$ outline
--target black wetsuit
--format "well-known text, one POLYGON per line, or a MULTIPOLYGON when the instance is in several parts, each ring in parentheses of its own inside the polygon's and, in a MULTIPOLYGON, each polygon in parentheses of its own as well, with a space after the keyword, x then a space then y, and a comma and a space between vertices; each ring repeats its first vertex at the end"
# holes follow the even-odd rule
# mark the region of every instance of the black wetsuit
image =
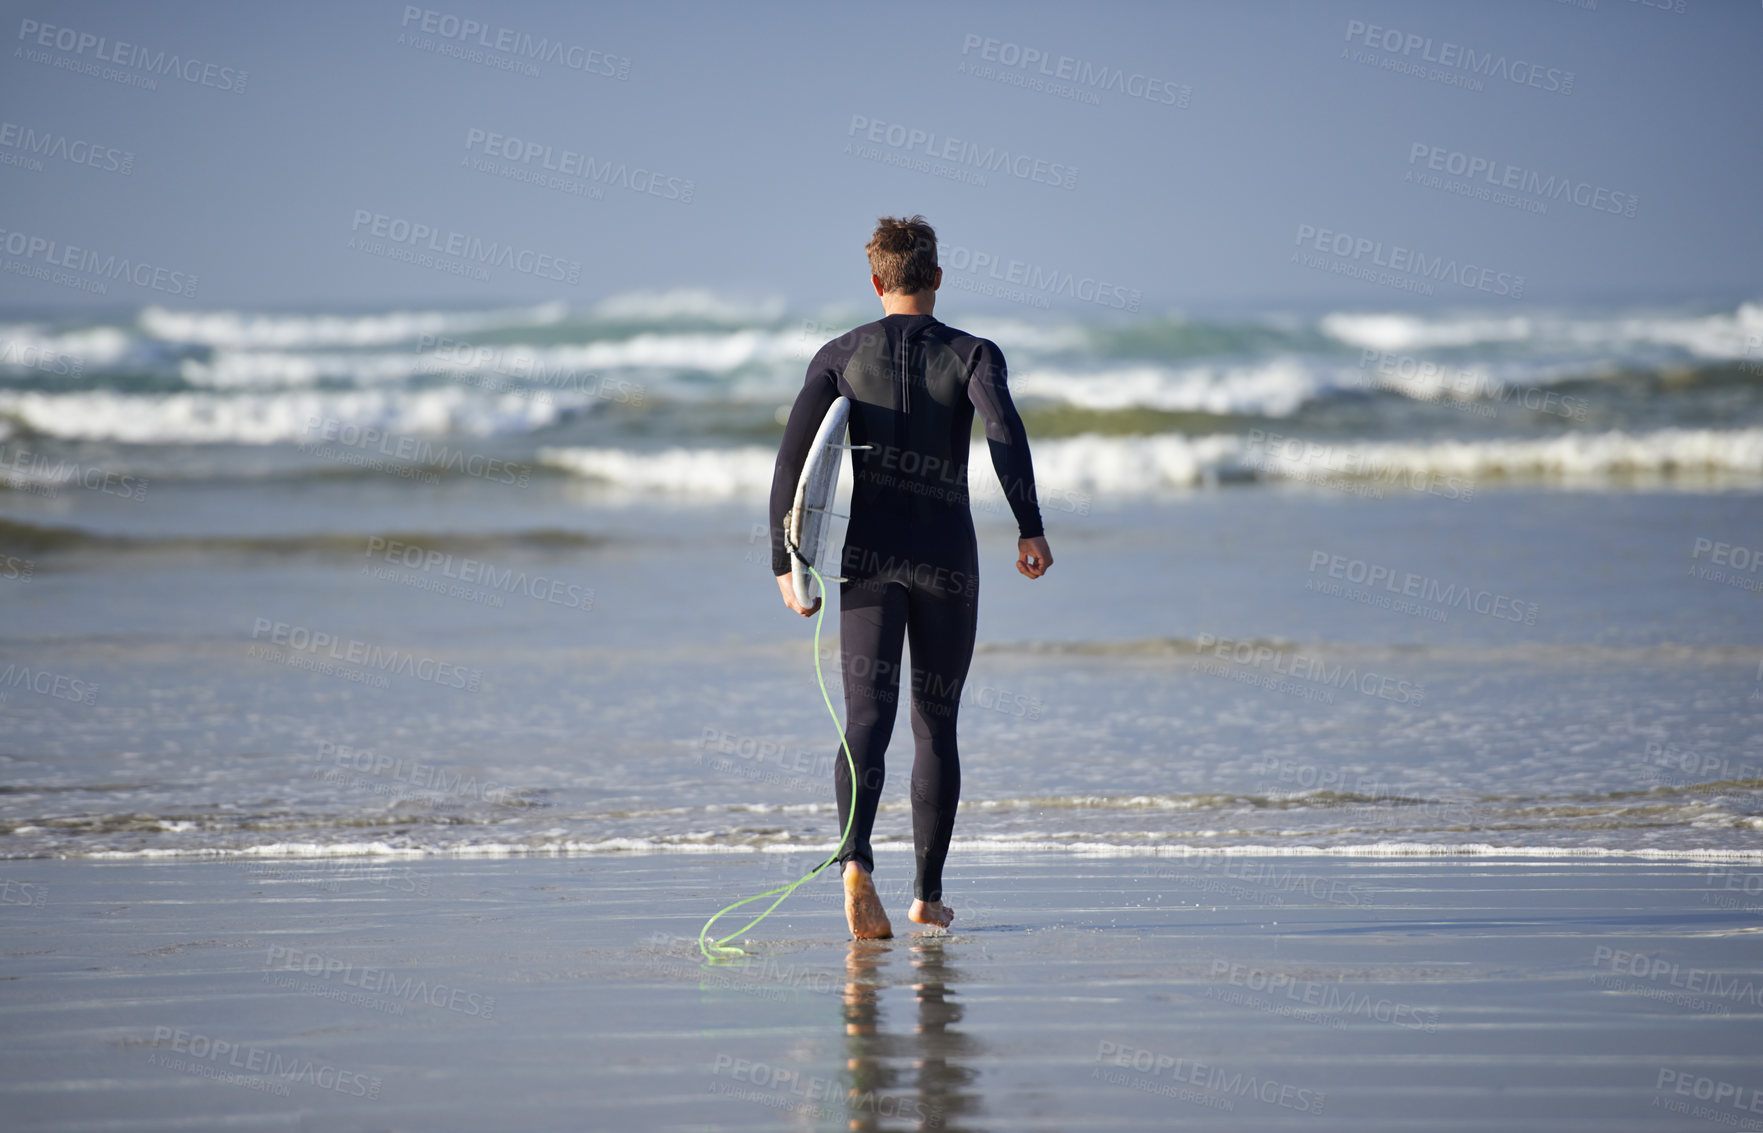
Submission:
MULTIPOLYGON (((773 575, 791 571, 783 528, 809 448, 828 407, 838 395, 850 398, 849 444, 873 447, 851 453, 854 475, 850 522, 839 562, 815 565, 824 574, 840 574, 841 661, 847 708, 845 737, 858 771, 857 815, 838 858, 874 868, 870 837, 884 779, 884 756, 895 720, 903 640, 911 643, 912 726, 916 743, 911 792, 917 862, 914 894, 923 901, 940 901, 943 871, 961 787, 955 721, 974 646, 978 584, 977 543, 967 495, 967 466, 974 409, 982 414, 993 463, 1022 538, 1043 534, 1026 431, 1007 391, 1004 357, 994 344, 945 325, 929 315, 892 315, 857 328, 823 346, 809 365, 805 384, 792 409, 774 471, 770 502, 773 575)), ((834 763, 841 831, 849 814, 852 784, 842 747, 834 763)))

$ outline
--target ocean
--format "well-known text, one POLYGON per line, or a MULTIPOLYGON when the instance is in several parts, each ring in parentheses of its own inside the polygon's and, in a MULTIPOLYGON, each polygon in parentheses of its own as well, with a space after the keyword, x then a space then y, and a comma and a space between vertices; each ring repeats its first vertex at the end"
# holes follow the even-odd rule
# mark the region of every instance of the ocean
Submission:
MULTIPOLYGON (((875 311, 808 311, 684 291, 499 309, 260 312, 150 308, 85 317, 9 314, 0 332, 0 857, 37 858, 769 851, 783 875, 813 865, 838 837, 831 771, 839 743, 816 683, 814 626, 784 610, 769 575, 765 503, 781 422, 816 348, 875 311)), ((1014 573, 1014 531, 982 443, 971 468, 982 559, 980 648, 962 696, 963 795, 951 875, 964 846, 1077 854, 1454 854, 1763 857, 1763 305, 1415 314, 1375 310, 1208 318, 1032 310, 969 316, 951 292, 938 316, 1000 344, 1031 439, 1054 569, 1034 583, 1014 573)), ((882 855, 910 851, 909 727, 899 720, 876 841, 882 855)), ((839 706, 835 618, 819 646, 839 706)))

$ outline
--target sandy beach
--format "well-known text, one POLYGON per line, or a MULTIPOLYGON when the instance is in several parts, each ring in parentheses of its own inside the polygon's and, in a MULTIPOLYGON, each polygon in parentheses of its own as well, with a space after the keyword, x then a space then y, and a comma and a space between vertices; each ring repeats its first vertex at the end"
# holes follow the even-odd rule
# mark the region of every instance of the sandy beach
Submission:
POLYGON ((787 5, 39 2, 20 6, 0 83, 0 1133, 378 1133, 1269 1130, 1619 1133, 1763 1128, 1763 231, 1758 219, 1761 5, 1700 0, 1049 4, 787 5), (745 951, 706 963, 699 933, 729 903, 789 884, 844 843, 843 801, 897 937, 853 942, 832 870, 748 932, 754 905, 718 923, 745 951), (815 450, 840 468, 825 549, 819 615, 779 598, 798 463, 815 450), (939 892, 957 914, 948 933, 908 923, 913 894, 939 892), (875 785, 880 805, 838 789, 846 759, 875 785), (853 409, 814 448, 834 389, 853 409))
MULTIPOLYGON (((702 964, 694 941, 706 915, 775 876, 771 855, 607 855, 421 860, 11 861, 5 866, 2 1096, 14 1129, 1137 1129, 1674 1129, 1763 1127, 1763 967, 1754 944, 1763 880, 1753 864, 1497 857, 1198 856, 1096 858, 965 853, 951 865, 950 900, 962 913, 952 934, 908 933, 901 899, 890 899, 896 939, 849 942, 828 878, 818 878, 752 933, 746 960, 702 964)), ((877 861, 882 888, 910 862, 897 851, 877 861)))

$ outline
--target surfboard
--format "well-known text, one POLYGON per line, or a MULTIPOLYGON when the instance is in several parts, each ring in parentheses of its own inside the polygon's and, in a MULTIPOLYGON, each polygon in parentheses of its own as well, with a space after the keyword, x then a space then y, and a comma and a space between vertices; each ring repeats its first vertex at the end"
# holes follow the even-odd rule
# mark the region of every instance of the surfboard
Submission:
POLYGON ((798 600, 803 606, 812 605, 817 588, 808 566, 812 564, 825 576, 823 559, 833 514, 831 510, 846 447, 845 438, 850 407, 849 399, 840 396, 830 405, 817 431, 797 484, 793 506, 786 520, 787 543, 791 550, 793 587, 798 600))

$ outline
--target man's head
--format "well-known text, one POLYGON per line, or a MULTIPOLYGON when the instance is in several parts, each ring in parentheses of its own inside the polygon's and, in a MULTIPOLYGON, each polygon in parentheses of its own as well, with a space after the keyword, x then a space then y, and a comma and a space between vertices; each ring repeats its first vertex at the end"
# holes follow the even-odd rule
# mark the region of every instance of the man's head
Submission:
POLYGON ((935 231, 920 214, 907 218, 881 217, 866 248, 873 276, 879 280, 881 291, 908 295, 932 291, 937 285, 939 272, 935 231))

